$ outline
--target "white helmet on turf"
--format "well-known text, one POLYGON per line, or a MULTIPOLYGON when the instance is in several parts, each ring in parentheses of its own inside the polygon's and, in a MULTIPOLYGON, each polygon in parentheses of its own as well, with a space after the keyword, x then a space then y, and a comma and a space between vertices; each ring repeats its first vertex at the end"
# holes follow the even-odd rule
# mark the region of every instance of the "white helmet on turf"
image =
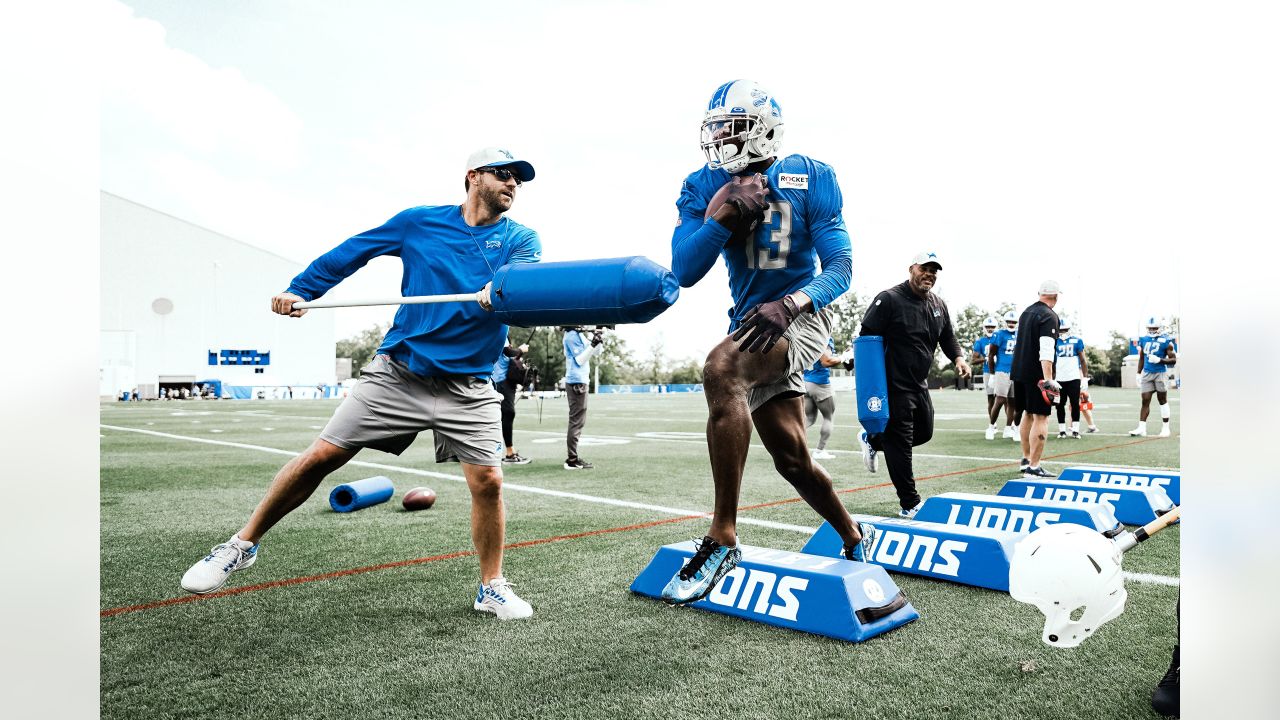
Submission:
POLYGON ((738 173, 750 164, 777 154, 783 134, 783 124, 780 106, 772 94, 751 80, 734 80, 719 87, 713 94, 701 127, 701 144, 711 169, 722 168, 730 173, 738 173))
POLYGON ((1067 523, 1043 526, 1017 543, 1010 567, 1009 594, 1017 600, 1035 605, 1046 617, 1041 640, 1052 646, 1066 648, 1077 646, 1104 624, 1122 614, 1127 597, 1121 567, 1122 553, 1115 543, 1091 528, 1067 523), (1072 620, 1072 615, 1081 610, 1077 620, 1072 620))

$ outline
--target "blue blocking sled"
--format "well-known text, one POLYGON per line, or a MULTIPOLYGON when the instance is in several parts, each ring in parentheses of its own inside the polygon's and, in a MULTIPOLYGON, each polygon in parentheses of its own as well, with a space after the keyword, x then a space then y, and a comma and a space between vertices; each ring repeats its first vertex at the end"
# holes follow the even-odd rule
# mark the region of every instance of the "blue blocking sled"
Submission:
POLYGON ((609 325, 647 322, 669 308, 679 297, 679 283, 672 272, 644 257, 631 257, 543 263, 508 264, 499 268, 493 277, 490 295, 494 314, 503 324, 526 327, 566 325, 609 325))
POLYGON ((886 429, 889 414, 883 338, 879 336, 860 336, 854 340, 855 386, 856 399, 858 404, 858 419, 864 430, 870 435, 881 433, 886 429))
POLYGON ((1075 466, 1066 468, 1059 473, 1058 479, 1111 485, 1141 487, 1162 487, 1175 505, 1180 505, 1180 471, 1171 471, 1146 468, 1126 468, 1122 469, 1090 466, 1075 466))
MULTIPOLYGON (((727 574, 707 597, 694 603, 692 607, 851 642, 860 642, 916 619, 920 616, 881 567, 847 560, 741 545, 742 558, 737 567, 727 574)), ((695 552, 694 542, 690 541, 663 546, 631 586, 631 591, 652 598, 660 598, 662 589, 695 552)))
POLYGON ((1110 506, 1099 503, 1060 502, 1013 497, 951 492, 926 499, 914 519, 920 521, 993 529, 1025 534, 1047 525, 1061 523, 1077 524, 1094 529, 1108 537, 1114 537, 1123 531, 1124 527, 1115 516, 1110 506))
POLYGON ((331 492, 329 499, 331 507, 336 512, 345 513, 385 502, 390 499, 394 492, 394 488, 391 480, 384 476, 377 476, 336 486, 331 492))
MULTIPOLYGON (((1016 542, 1024 536, 1016 533, 1000 530, 853 514, 855 520, 874 523, 878 532, 872 551, 871 561, 893 571, 1008 592, 1010 564, 1016 542)), ((801 552, 829 557, 841 557, 844 542, 831 526, 824 522, 803 548, 801 552)))
POLYGON ((1047 480, 1015 479, 1007 481, 997 494, 1003 496, 1054 501, 1104 504, 1110 506, 1119 521, 1131 525, 1143 525, 1173 509, 1174 504, 1162 488, 1110 485, 1053 479, 1047 480))

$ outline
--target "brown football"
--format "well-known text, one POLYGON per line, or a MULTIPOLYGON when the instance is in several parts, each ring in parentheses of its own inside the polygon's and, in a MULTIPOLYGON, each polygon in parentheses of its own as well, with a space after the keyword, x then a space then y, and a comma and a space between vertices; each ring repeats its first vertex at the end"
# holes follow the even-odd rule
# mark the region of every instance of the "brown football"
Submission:
MULTIPOLYGON (((732 231, 730 239, 725 243, 725 247, 734 247, 741 246, 743 242, 751 238, 763 217, 761 214, 746 220, 737 220, 738 227, 732 231)), ((704 219, 710 219, 724 203, 731 185, 758 181, 754 176, 750 178, 735 177, 719 189, 712 197, 704 214, 704 219)))
POLYGON ((432 489, 425 487, 416 487, 406 492, 402 500, 403 507, 409 511, 427 509, 432 507, 436 499, 436 494, 432 489))

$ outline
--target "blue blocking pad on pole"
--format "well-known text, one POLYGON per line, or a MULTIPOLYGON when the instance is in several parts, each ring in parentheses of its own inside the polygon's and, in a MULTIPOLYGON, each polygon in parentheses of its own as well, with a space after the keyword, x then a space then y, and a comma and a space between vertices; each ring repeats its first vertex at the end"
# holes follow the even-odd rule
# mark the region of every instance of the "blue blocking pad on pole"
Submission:
POLYGON ((855 389, 858 406, 858 419, 864 430, 869 434, 878 434, 884 432, 889 418, 889 414, 883 338, 879 336, 860 336, 854 340, 855 389))
POLYGON ((1063 469, 1058 475, 1058 479, 1112 485, 1142 487, 1162 487, 1175 505, 1180 505, 1180 471, 1173 471, 1144 468, 1113 468, 1089 466, 1074 466, 1063 469))
POLYGON ((1035 480, 1021 478, 1007 481, 997 494, 1002 496, 1068 502, 1098 503, 1110 506, 1115 516, 1120 522, 1130 525, 1144 525, 1174 508, 1174 504, 1162 488, 1111 485, 1055 479, 1035 480))
MULTIPOLYGON (((1009 585, 1009 569, 1016 542, 1025 536, 1000 530, 853 514, 853 519, 874 524, 878 535, 873 545, 871 562, 893 571, 1007 592, 1009 585)), ((839 534, 825 521, 805 545, 802 552, 830 557, 842 557, 843 542, 839 534)))
POLYGON ((377 476, 339 485, 332 490, 329 497, 331 508, 337 512, 344 513, 385 502, 391 498, 394 493, 394 488, 391 480, 384 476, 377 476))
MULTIPOLYGON (((860 642, 919 618, 918 613, 882 568, 864 563, 744 545, 740 545, 743 560, 723 578, 706 598, 693 603, 691 607, 852 642, 860 642)), ((629 588, 637 594, 660 599, 663 588, 695 552, 694 542, 688 541, 663 546, 629 588)))
POLYGON ((1004 496, 949 492, 927 498, 915 516, 914 520, 980 528, 986 528, 1024 534, 1047 525, 1061 523, 1077 524, 1096 530, 1108 537, 1114 537, 1125 530, 1108 505, 1096 503, 1061 502, 1004 496))
POLYGON ((568 325, 609 325, 647 322, 669 308, 679 297, 679 283, 672 272, 644 257, 643 256, 561 262, 508 264, 499 268, 493 277, 490 294, 494 314, 505 324, 524 327, 568 325))

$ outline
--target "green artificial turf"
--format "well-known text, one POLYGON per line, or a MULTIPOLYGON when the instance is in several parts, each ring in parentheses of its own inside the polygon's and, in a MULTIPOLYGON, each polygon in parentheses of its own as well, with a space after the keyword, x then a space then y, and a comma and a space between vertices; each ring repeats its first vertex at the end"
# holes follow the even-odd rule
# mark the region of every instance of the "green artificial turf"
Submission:
MULTIPOLYGON (((103 404, 102 425, 178 436, 160 436, 104 427, 101 456, 101 710, 108 718, 606 718, 939 718, 1150 718, 1149 694, 1167 667, 1176 632, 1177 587, 1129 581, 1127 611, 1075 650, 1060 650, 1040 643, 1041 614, 1001 593, 900 574, 892 576, 922 616, 919 620, 857 645, 687 608, 673 608, 630 593, 627 587, 661 545, 703 535, 708 522, 663 512, 507 489, 508 542, 545 541, 507 551, 505 572, 536 611, 531 621, 503 623, 471 610, 478 570, 472 555, 159 605, 186 596, 177 583, 186 568, 242 525, 287 454, 194 441, 206 440, 298 452, 310 444, 337 401, 192 401, 103 404), (627 530, 555 539, 619 527, 627 530)), ((426 435, 400 458, 367 450, 356 460, 448 475, 435 477, 353 464, 336 473, 263 540, 257 565, 230 578, 228 590, 470 550, 469 497, 457 465, 436 465, 426 435), (345 515, 329 510, 327 494, 336 484, 382 473, 395 481, 394 501, 345 515), (400 494, 422 484, 440 495, 434 509, 410 513, 399 508, 400 494)), ((586 472, 563 471, 566 401, 519 401, 515 445, 533 464, 506 469, 506 483, 705 513, 711 507, 712 487, 705 443, 705 400, 701 394, 591 396, 582 455, 597 466, 586 472)), ((1013 441, 983 439, 985 401, 980 392, 935 391, 938 433, 917 451, 915 469, 923 496, 949 491, 992 493, 1015 474, 1020 451, 1013 441)), ((1076 440, 1049 439, 1046 458, 1072 452, 1058 463, 1178 467, 1178 404, 1174 400, 1173 438, 1136 442, 1126 434, 1137 418, 1137 392, 1094 388, 1095 418, 1103 432, 1076 440)), ((824 461, 851 512, 890 516, 899 508, 891 487, 855 490, 889 481, 886 472, 868 474, 858 454, 851 397, 839 394, 832 460, 824 461)), ((757 443, 747 461, 740 505, 751 506, 795 497, 757 443)), ((1129 571, 1177 578, 1179 529, 1174 526, 1124 557, 1129 571)), ((752 545, 799 551, 809 534, 742 523, 740 541, 752 545)), ((816 528, 820 519, 801 501, 743 511, 741 517, 816 528)))

